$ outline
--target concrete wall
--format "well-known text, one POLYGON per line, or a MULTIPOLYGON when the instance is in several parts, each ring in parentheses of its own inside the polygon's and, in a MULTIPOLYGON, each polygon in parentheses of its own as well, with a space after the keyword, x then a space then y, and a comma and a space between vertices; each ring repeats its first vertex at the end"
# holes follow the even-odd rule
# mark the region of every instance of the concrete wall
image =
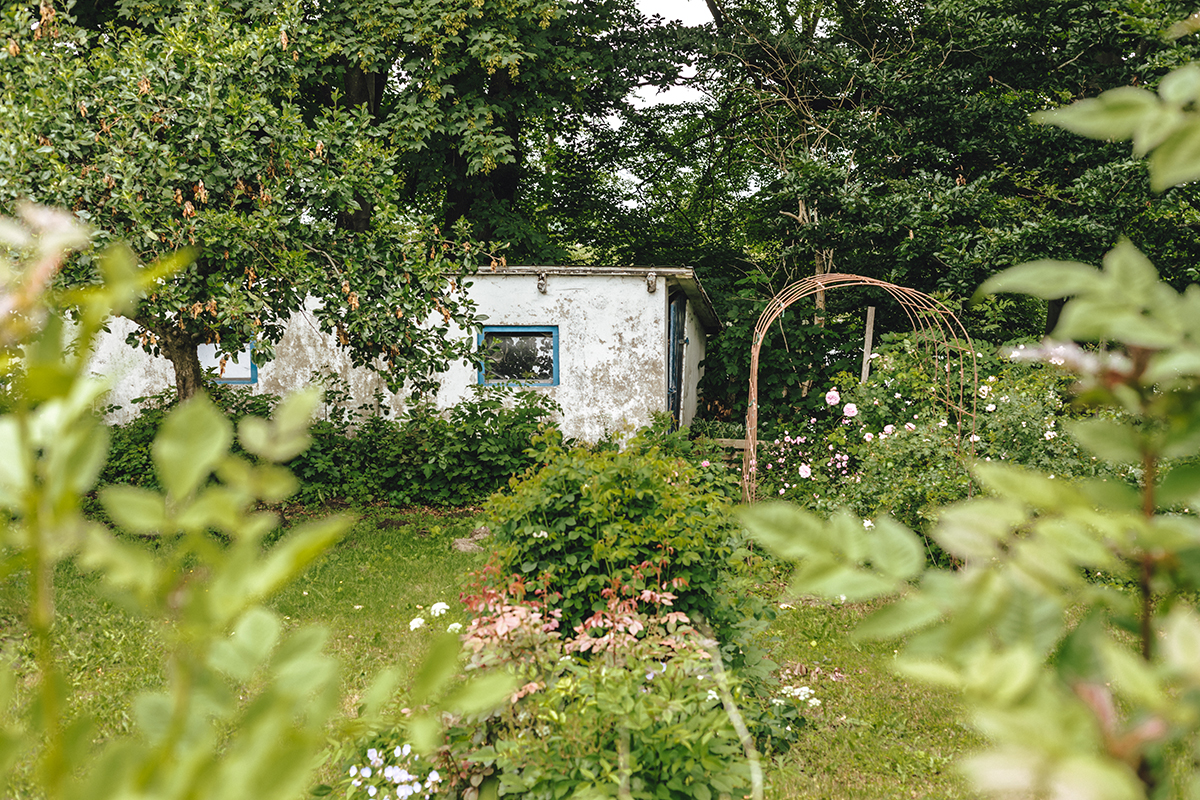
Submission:
MULTIPOLYGON (((648 292, 645 275, 605 275, 600 273, 583 275, 547 274, 544 293, 539 291, 537 274, 476 275, 471 293, 488 325, 558 326, 559 336, 559 385, 534 388, 555 400, 565 410, 560 423, 565 435, 593 441, 608 432, 631 430, 650 421, 653 411, 666 411, 667 383, 666 333, 668 289, 664 276, 656 279, 656 292, 648 292)), ((315 319, 306 311, 294 315, 282 340, 276 345, 276 358, 258 370, 258 381, 250 390, 282 395, 310 385, 324 375, 337 375, 349 388, 355 404, 374 405, 374 394, 382 392, 383 402, 375 411, 390 417, 404 411, 403 399, 388 392, 382 381, 370 370, 352 367, 331 336, 321 332, 315 319)), ((93 360, 93 371, 113 377, 112 404, 123 407, 111 415, 112 422, 124 422, 137 413, 130 399, 151 394, 173 385, 173 370, 165 359, 151 357, 124 344, 125 335, 135 326, 122 318, 112 320, 112 333, 102 338, 93 360)), ((696 415, 696 388, 707 337, 690 305, 687 313, 682 414, 685 425, 696 415)), ((478 377, 475 366, 459 362, 446 373, 436 403, 447 409, 470 395, 478 377)))
MULTIPOLYGON (((643 276, 579 275, 546 275, 545 293, 539 292, 537 275, 480 275, 473 278, 471 293, 488 325, 558 326, 559 332, 559 386, 535 388, 555 400, 564 409, 563 434, 593 441, 608 432, 631 429, 647 423, 654 411, 666 411, 666 311, 667 293, 664 278, 658 278, 655 293, 649 293, 643 276)), ((437 403, 445 408, 468 396, 478 377, 475 368, 459 363, 447 371, 437 403)))
POLYGON ((705 372, 701 364, 705 356, 707 336, 690 302, 688 302, 685 327, 686 342, 684 350, 684 365, 682 385, 681 419, 680 423, 685 426, 689 425, 698 413, 698 382, 705 372))

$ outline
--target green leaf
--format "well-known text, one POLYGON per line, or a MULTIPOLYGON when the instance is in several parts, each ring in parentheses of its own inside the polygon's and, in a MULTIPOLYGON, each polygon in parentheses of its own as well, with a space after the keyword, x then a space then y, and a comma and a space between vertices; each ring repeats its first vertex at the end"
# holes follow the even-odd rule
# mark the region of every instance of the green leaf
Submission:
POLYGON ((1011 535, 1012 530, 1026 520, 1026 514, 1020 505, 992 498, 982 498, 951 506, 943 512, 932 534, 940 546, 953 556, 966 560, 986 561, 997 555, 1000 541, 1005 540, 1011 535))
POLYGON ((459 637, 451 634, 445 634, 438 637, 426 656, 411 689, 412 702, 419 705, 431 702, 438 692, 454 677, 458 669, 458 655, 461 645, 459 637))
POLYGON ((210 652, 208 662, 211 667, 238 681, 248 681, 256 669, 264 663, 278 642, 281 624, 275 615, 261 608, 254 608, 245 614, 238 622, 229 638, 216 643, 210 652))
POLYGON ((894 638, 928 626, 940 619, 943 611, 929 598, 919 595, 915 595, 902 598, 886 606, 867 617, 854 629, 853 638, 865 640, 894 638))
POLYGON ((1181 107, 1185 106, 1200 98, 1200 67, 1193 63, 1179 68, 1166 75, 1160 82, 1157 90, 1160 98, 1167 103, 1181 107))
POLYGON ((312 442, 309 430, 313 414, 323 395, 319 388, 314 387, 290 395, 276 409, 270 421, 255 417, 246 417, 239 424, 238 433, 239 439, 247 451, 262 458, 277 462, 288 461, 306 450, 312 442))
POLYGON ((1101 274, 1097 268, 1081 263, 1050 260, 1040 260, 1022 264, 1008 269, 990 278, 981 285, 979 292, 989 294, 1007 292, 1028 294, 1046 299, 1053 299, 1084 293, 1094 288, 1100 282, 1101 274))
POLYGON ((1084 447, 1105 460, 1116 463, 1140 463, 1142 459, 1142 446, 1137 431, 1129 425, 1113 420, 1094 418, 1067 423, 1067 429, 1084 447))
POLYGON ((232 436, 231 424, 215 407, 206 396, 198 396, 181 405, 168 414, 152 447, 152 456, 160 479, 170 495, 177 499, 190 495, 210 473, 227 452, 232 436))
POLYGON ((875 528, 867 537, 871 565, 888 577, 901 581, 905 581, 917 575, 925 567, 925 557, 920 539, 912 532, 888 516, 876 520, 875 528))
POLYGON ((1036 122, 1054 125, 1090 138, 1116 140, 1130 139, 1148 117, 1159 108, 1159 99, 1152 93, 1143 89, 1126 86, 1107 91, 1095 98, 1084 99, 1062 108, 1036 113, 1031 118, 1036 122))
POLYGON ((972 471, 982 484, 1000 496, 1037 508, 1059 508, 1076 499, 1077 495, 1065 481, 1053 480, 1042 474, 1016 465, 998 462, 978 462, 972 466, 972 471))
POLYGON ((519 685, 518 679, 513 674, 500 670, 493 670, 481 675, 473 677, 457 690, 442 704, 445 709, 453 713, 469 715, 485 712, 507 701, 519 685))
POLYGON ((1160 193, 1173 186, 1189 182, 1200 178, 1200 117, 1193 115, 1170 136, 1152 151, 1148 161, 1151 175, 1151 189, 1160 193))
POLYGON ((793 505, 782 502, 759 503, 739 510, 738 515, 750 535, 780 557, 789 560, 798 560, 815 552, 809 538, 820 533, 821 528, 827 524, 814 515, 793 505))
POLYGON ((127 532, 143 535, 158 533, 163 531, 167 521, 165 498, 158 493, 139 487, 124 485, 112 485, 103 488, 98 495, 106 511, 115 523, 127 532))
POLYGON ((1188 676, 1194 683, 1200 683, 1200 617, 1191 609, 1177 605, 1169 614, 1163 624, 1161 644, 1162 652, 1165 661, 1176 673, 1188 676))
POLYGON ((139 727, 150 743, 155 744, 163 740, 170 729, 173 709, 172 702, 170 696, 163 692, 141 694, 134 702, 134 717, 139 727))
POLYGON ((361 718, 370 719, 379 715, 387 704, 394 698, 399 687, 402 676, 399 670, 393 667, 382 670, 375 676, 363 697, 362 705, 359 714, 361 718))
POLYGON ((1103 639, 1097 645, 1107 673, 1119 692, 1134 702, 1141 710, 1148 709, 1156 710, 1164 707, 1167 698, 1150 664, 1132 652, 1126 645, 1116 643, 1108 639, 1103 639))
POLYGON ((291 580, 297 577, 314 561, 339 540, 354 522, 354 516, 342 514, 333 516, 297 527, 287 539, 273 548, 261 566, 257 569, 252 586, 257 597, 266 597, 291 580))
POLYGON ((1160 507, 1168 507, 1185 504, 1192 501, 1200 492, 1200 464, 1179 464, 1171 469, 1156 488, 1155 497, 1160 507))

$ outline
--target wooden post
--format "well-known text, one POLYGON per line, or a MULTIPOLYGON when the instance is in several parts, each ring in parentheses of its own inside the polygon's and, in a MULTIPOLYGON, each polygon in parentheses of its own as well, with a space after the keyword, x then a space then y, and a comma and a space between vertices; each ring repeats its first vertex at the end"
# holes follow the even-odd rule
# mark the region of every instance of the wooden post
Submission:
POLYGON ((865 383, 869 376, 874 324, 875 310, 875 306, 869 306, 867 310, 861 376, 860 384, 865 383))

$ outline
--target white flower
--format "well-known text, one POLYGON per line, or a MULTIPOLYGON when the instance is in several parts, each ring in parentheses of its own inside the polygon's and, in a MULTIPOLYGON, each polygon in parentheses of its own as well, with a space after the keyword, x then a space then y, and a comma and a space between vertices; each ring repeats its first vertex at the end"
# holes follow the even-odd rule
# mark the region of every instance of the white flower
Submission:
POLYGON ((808 700, 808 705, 811 707, 817 707, 821 705, 821 700, 816 698, 812 698, 808 700))
POLYGON ((1049 440, 1054 439, 1057 435, 1056 431, 1051 430, 1047 430, 1044 434, 1044 439, 1049 440))
POLYGON ((358 772, 358 768, 356 765, 350 767, 349 774, 352 778, 353 777, 357 776, 358 772))
POLYGON ((716 691, 710 689, 707 692, 707 699, 710 701, 719 701, 719 696, 716 691))
POLYGON ((369 797, 373 797, 376 795, 377 791, 376 787, 372 785, 367 787, 367 793, 369 797))
POLYGON ((908 422, 910 423, 906 423, 904 427, 906 431, 915 431, 916 427, 914 423, 908 422))
POLYGON ((447 633, 455 634, 460 632, 462 628, 461 623, 456 622, 451 624, 447 628, 447 633))
POLYGON ((864 439, 867 441, 872 441, 874 438, 874 434, 868 431, 864 435, 864 439))
POLYGON ((971 442, 978 442, 980 441, 980 437, 978 435, 972 434, 969 438, 970 443, 971 442))
POLYGON ((939 421, 938 426, 942 428, 947 427, 948 424, 946 420, 942 419, 944 420, 939 421))
POLYGON ((441 780, 439 773, 435 770, 432 770, 429 775, 427 779, 427 783, 437 782, 441 780))
POLYGON ((436 602, 430 607, 430 612, 433 617, 439 617, 449 610, 448 604, 441 602, 436 602))
POLYGON ((868 519, 863 519, 863 525, 864 529, 872 529, 874 526, 874 522, 868 519))
POLYGON ((424 626, 425 620, 420 617, 416 617, 409 622, 410 630, 416 630, 424 626))
POLYGON ((990 393, 992 387, 985 384, 979 388, 979 393, 981 397, 986 398, 990 393))
POLYGON ((372 771, 370 767, 364 767, 361 771, 362 777, 367 778, 371 777, 372 771))
POLYGON ((541 530, 532 534, 532 538, 548 538, 549 535, 547 531, 541 530))
POLYGON ((985 410, 988 412, 992 412, 996 410, 996 405, 994 404, 988 404, 985 410))

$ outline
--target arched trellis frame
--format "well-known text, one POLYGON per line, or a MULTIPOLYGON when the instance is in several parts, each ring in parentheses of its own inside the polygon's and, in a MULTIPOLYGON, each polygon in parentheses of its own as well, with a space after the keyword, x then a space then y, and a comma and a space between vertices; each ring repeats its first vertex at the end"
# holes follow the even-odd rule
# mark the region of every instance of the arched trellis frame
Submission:
POLYGON ((959 445, 964 442, 964 432, 969 431, 965 441, 972 451, 975 432, 978 373, 974 347, 961 321, 941 302, 919 291, 863 276, 837 273, 830 273, 805 278, 787 287, 770 301, 757 322, 752 340, 748 407, 746 421, 746 445, 743 468, 743 497, 748 503, 756 499, 757 479, 758 374, 760 351, 769 328, 789 306, 806 297, 835 288, 860 286, 880 289, 898 301, 918 335, 920 355, 929 373, 934 379, 936 399, 947 408, 948 416, 956 420, 959 445))

